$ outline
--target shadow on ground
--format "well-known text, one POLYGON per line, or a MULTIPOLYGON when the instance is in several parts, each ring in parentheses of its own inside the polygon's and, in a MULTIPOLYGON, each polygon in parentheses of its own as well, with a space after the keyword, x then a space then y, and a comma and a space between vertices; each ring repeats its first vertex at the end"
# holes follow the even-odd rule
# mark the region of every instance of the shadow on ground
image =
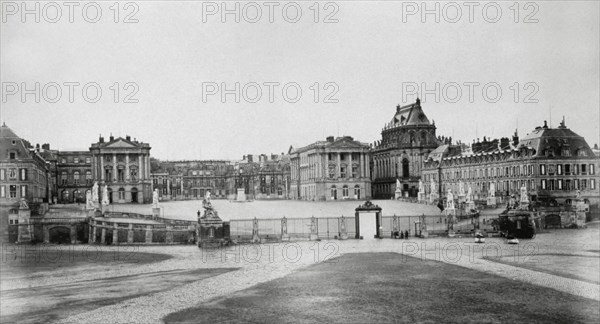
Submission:
POLYGON ((82 281, 70 284, 45 286, 39 287, 2 291, 2 299, 0 323, 46 323, 104 306, 118 303, 125 300, 170 289, 196 281, 201 280, 236 269, 221 268, 214 269, 176 270, 115 277, 93 280, 82 281))
POLYGON ((269 323, 357 323, 412 322, 441 323, 455 322, 466 323, 508 323, 512 322, 547 323, 600 322, 598 301, 578 297, 554 290, 440 262, 422 260, 393 253, 367 253, 361 254, 350 254, 334 259, 335 263, 323 263, 306 268, 283 278, 264 283, 223 298, 213 300, 197 307, 170 314, 164 318, 166 323, 188 322, 192 323, 241 322, 269 323))

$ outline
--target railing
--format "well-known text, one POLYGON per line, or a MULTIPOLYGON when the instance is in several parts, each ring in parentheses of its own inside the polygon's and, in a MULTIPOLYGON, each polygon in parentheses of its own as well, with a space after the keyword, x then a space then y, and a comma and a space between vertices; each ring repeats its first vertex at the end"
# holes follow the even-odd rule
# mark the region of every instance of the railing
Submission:
MULTIPOLYGON (((285 224, 287 235, 291 239, 301 240, 305 239, 308 240, 313 232, 320 239, 334 239, 342 235, 341 223, 342 221, 341 217, 322 217, 320 218, 314 218, 314 224, 312 218, 286 218, 286 224, 285 224)), ((254 224, 255 220, 257 224, 257 233, 260 238, 267 239, 280 239, 283 234, 283 224, 282 219, 252 219, 236 220, 234 219, 230 221, 230 237, 234 240, 247 240, 253 237, 254 224)), ((345 224, 346 232, 349 238, 355 238, 355 216, 345 217, 345 224)))

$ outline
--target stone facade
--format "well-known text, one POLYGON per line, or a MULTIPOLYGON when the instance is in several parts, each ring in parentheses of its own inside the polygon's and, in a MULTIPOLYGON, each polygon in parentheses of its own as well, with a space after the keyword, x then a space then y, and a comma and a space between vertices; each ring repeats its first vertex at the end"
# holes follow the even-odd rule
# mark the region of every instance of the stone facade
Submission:
MULTIPOLYGON (((471 187, 476 199, 484 199, 489 196, 493 183, 496 197, 519 195, 520 188, 524 186, 530 199, 540 206, 573 205, 579 191, 582 200, 597 207, 599 201, 598 186, 599 176, 597 172, 599 165, 598 158, 583 138, 567 128, 563 122, 558 128, 551 128, 546 125, 537 128, 520 140, 515 133, 512 143, 506 138, 490 141, 484 138, 483 142, 474 143, 470 150, 447 146, 433 153, 424 166, 423 177, 426 184, 432 180, 437 183, 441 180, 443 193, 450 188, 455 194, 459 189, 459 181, 464 183, 465 188, 471 187)), ((426 194, 430 194, 430 187, 426 186, 426 194)))
POLYGON ((415 103, 403 106, 398 105, 391 121, 385 125, 381 132, 382 139, 374 144, 372 151, 372 170, 371 178, 373 182, 373 197, 379 199, 388 199, 394 197, 397 181, 399 180, 403 194, 413 197, 417 197, 419 180, 421 179, 422 167, 427 158, 429 153, 438 147, 440 143, 437 137, 435 124, 429 120, 422 109, 419 98, 415 103))
POLYGON ((86 193, 92 186, 94 180, 92 172, 92 154, 88 151, 58 151, 56 155, 56 169, 58 198, 58 202, 63 204, 70 203, 85 203, 86 193))
POLYGON ((304 147, 291 151, 291 198, 301 200, 329 200, 352 199, 369 199, 371 195, 371 187, 369 162, 370 158, 369 145, 356 141, 349 136, 335 138, 331 136, 325 141, 319 141, 304 147))
POLYGON ((40 205, 48 202, 49 194, 49 163, 47 163, 36 149, 32 147, 30 143, 16 135, 10 128, 3 124, 0 128, 0 215, 1 241, 7 241, 8 237, 8 224, 18 224, 21 199, 24 199, 34 213, 37 213, 40 205))
POLYGON ((92 176, 94 180, 98 182, 100 186, 107 185, 110 203, 150 203, 152 200, 152 184, 150 174, 150 144, 139 142, 135 140, 131 140, 130 136, 116 138, 110 136, 109 141, 105 142, 103 137, 100 137, 98 142, 91 145, 90 150, 92 157, 92 176))

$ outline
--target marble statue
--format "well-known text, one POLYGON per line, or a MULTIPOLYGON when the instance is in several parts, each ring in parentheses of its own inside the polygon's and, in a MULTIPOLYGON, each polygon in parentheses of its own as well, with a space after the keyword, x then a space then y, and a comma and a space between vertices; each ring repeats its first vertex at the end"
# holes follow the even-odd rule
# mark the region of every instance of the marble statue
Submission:
POLYGON ((436 184, 432 177, 431 180, 430 186, 431 194, 437 193, 436 192, 436 184))
POLYGON ((424 193, 424 186, 422 180, 419 180, 419 193, 424 193))
POLYGON ((99 200, 99 187, 97 181, 95 181, 92 188, 91 193, 91 198, 92 202, 97 203, 99 200))
POLYGON ((495 184, 493 183, 490 184, 489 195, 491 197, 495 197, 495 184))
POLYGON ((25 198, 21 198, 20 200, 20 204, 19 209, 29 209, 28 203, 27 202, 25 198))
POLYGON ((285 235, 287 234, 287 218, 284 216, 282 219, 282 234, 285 235))
POLYGON ((159 208, 159 196, 158 189, 156 189, 153 191, 152 200, 152 208, 159 208))
POLYGON ((525 186, 523 185, 520 189, 520 201, 523 202, 527 202, 528 200, 527 190, 525 186))
POLYGON ((109 197, 107 185, 104 185, 102 189, 102 205, 109 205, 109 197))
POLYGON ((465 195, 464 184, 461 179, 460 181, 459 179, 459 194, 460 196, 464 196, 465 195))
POLYGON ((448 189, 447 192, 447 209, 454 209, 454 197, 452 192, 451 189, 448 189))
POLYGON ((94 201, 93 203, 92 197, 92 193, 91 191, 87 191, 86 194, 86 208, 87 210, 91 210, 95 208, 94 201))
POLYGON ((579 200, 581 199, 581 192, 582 191, 578 190, 576 192, 576 199, 579 200))
POLYGON ((468 203, 472 201, 472 187, 470 186, 469 185, 468 190, 466 197, 466 202, 468 203))

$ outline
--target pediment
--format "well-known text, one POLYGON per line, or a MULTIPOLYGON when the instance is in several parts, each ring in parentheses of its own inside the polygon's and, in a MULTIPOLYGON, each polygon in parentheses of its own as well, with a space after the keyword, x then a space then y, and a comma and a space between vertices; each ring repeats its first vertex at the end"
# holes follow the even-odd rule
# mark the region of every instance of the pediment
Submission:
POLYGON ((347 139, 342 139, 332 143, 330 146, 332 148, 363 148, 363 145, 355 141, 347 139))
POLYGON ((105 148, 134 148, 137 147, 133 144, 124 140, 119 138, 113 142, 106 145, 105 148))

